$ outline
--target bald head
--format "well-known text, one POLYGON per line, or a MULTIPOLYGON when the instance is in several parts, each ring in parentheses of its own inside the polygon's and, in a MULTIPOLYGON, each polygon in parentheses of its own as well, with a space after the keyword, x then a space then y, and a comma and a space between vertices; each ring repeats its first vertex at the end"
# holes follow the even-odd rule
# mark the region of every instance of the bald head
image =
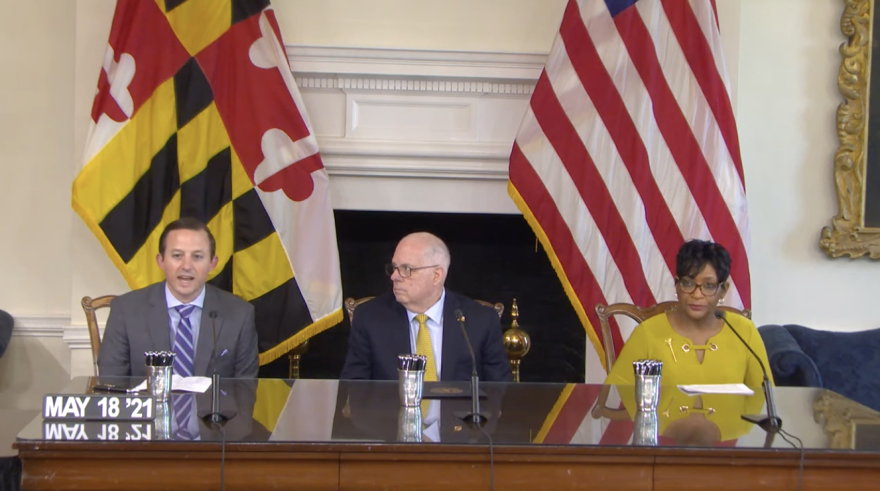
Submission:
POLYGON ((406 236, 399 242, 398 247, 405 245, 421 251, 427 264, 436 264, 440 266, 444 269, 444 276, 449 267, 451 260, 448 248, 444 242, 437 236, 428 232, 416 232, 406 236))
POLYGON ((435 235, 425 232, 419 232, 405 236, 397 245, 392 262, 393 266, 407 266, 405 273, 410 276, 403 276, 397 269, 392 272, 391 279, 396 300, 409 310, 416 313, 423 313, 440 299, 450 263, 450 253, 444 242, 435 235))

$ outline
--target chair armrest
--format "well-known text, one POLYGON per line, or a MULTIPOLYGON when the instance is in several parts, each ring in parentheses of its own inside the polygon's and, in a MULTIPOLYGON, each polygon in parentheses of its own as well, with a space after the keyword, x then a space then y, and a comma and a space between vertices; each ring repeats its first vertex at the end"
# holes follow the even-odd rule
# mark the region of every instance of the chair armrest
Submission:
POLYGON ((766 348, 771 370, 773 374, 776 385, 780 386, 823 387, 822 377, 814 360, 803 351, 793 336, 783 326, 775 325, 765 325, 758 329, 766 348))

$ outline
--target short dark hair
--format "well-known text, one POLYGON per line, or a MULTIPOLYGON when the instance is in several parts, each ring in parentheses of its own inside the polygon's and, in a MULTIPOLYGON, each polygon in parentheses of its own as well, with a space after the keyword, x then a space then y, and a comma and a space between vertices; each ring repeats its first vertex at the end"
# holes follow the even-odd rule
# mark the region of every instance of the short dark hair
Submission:
POLYGON ((731 262, 730 254, 722 245, 713 242, 694 239, 684 243, 679 250, 676 260, 676 274, 678 278, 686 277, 695 278, 707 264, 711 264, 715 270, 719 284, 724 283, 729 278, 731 262))
POLYGON ((208 228, 201 220, 191 217, 182 217, 167 225, 160 236, 159 249, 159 253, 164 257, 167 241, 167 237, 170 232, 176 230, 181 230, 204 231, 208 237, 210 245, 210 258, 214 258, 216 246, 214 237, 208 228))

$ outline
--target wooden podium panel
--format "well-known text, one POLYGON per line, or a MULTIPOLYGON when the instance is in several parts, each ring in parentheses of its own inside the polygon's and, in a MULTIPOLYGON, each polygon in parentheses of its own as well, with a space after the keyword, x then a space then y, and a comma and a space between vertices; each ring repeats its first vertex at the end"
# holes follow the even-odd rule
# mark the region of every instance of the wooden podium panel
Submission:
MULTIPOLYGON (((799 451, 760 450, 698 450, 682 453, 680 449, 659 447, 624 449, 585 446, 574 448, 546 447, 502 447, 494 449, 494 488, 512 491, 545 489, 554 491, 598 489, 631 490, 798 490, 799 451)), ((487 447, 424 444, 402 445, 346 444, 299 445, 259 443, 227 445, 225 460, 225 490, 301 489, 327 491, 415 491, 420 490, 452 491, 489 490, 491 470, 487 447)), ((18 444, 23 462, 23 490, 153 490, 162 489, 215 490, 220 488, 220 449, 218 444, 140 442, 134 443, 18 444)), ((809 451, 804 464, 803 490, 876 490, 880 477, 880 458, 854 454, 824 455, 809 451)))
POLYGON ((824 491, 841 489, 847 491, 877 489, 880 477, 880 460, 875 456, 871 458, 853 454, 845 455, 828 453, 820 454, 809 452, 805 455, 802 487, 798 486, 800 453, 785 452, 789 458, 771 455, 771 451, 745 451, 741 452, 730 452, 716 456, 711 455, 693 456, 670 455, 657 457, 654 466, 654 491, 723 490, 806 490, 824 491))
MULTIPOLYGON (((658 438, 649 445, 633 445, 634 421, 593 419, 590 410, 602 391, 600 386, 549 384, 485 384, 484 410, 492 416, 481 430, 457 419, 456 413, 470 408, 467 398, 447 398, 435 406, 436 419, 412 427, 403 423, 408 412, 400 410, 396 382, 288 381, 223 380, 220 407, 235 415, 221 429, 197 419, 188 420, 198 426, 197 439, 175 432, 184 426, 156 421, 148 439, 104 441, 88 435, 85 441, 65 441, 68 435, 53 430, 59 423, 36 418, 20 432, 14 445, 22 460, 23 490, 220 490, 222 460, 223 487, 228 490, 460 491, 496 489, 508 491, 627 490, 798 490, 802 452, 780 440, 766 439, 757 427, 705 447, 679 446, 660 426, 654 430, 658 438), (440 429, 432 434, 424 428, 436 425, 440 429)), ((856 439, 858 426, 880 421, 880 414, 848 401, 843 416, 859 413, 851 422, 828 411, 829 392, 820 390, 780 388, 780 400, 811 401, 814 408, 801 404, 783 406, 787 432, 805 437, 802 490, 880 490, 880 449, 869 439, 856 439)), ((724 414, 723 400, 704 398, 718 409, 709 415, 721 424, 741 421, 739 413, 724 414)), ((74 379, 68 393, 83 394, 92 382, 74 379)), ((196 394, 197 409, 211 406, 210 394, 196 394)))
MULTIPOLYGON (((145 445, 100 443, 83 445, 57 444, 47 448, 19 446, 22 463, 22 490, 138 490, 149 491, 161 489, 220 490, 221 450, 218 445, 197 449, 188 444, 166 444, 150 442, 145 445)), ((335 452, 291 452, 278 448, 274 451, 239 449, 233 450, 231 445, 226 448, 224 482, 226 490, 288 489, 337 490, 339 479, 339 454, 335 452)))
MULTIPOLYGON (((430 447, 413 451, 343 453, 341 457, 340 491, 376 491, 387 490, 414 491, 427 489, 456 491, 489 489, 492 471, 487 447, 475 452, 473 448, 451 448, 441 454, 439 449, 430 447)), ((643 491, 652 489, 652 458, 648 456, 628 456, 614 452, 574 455, 548 447, 546 452, 534 452, 518 449, 497 449, 494 458, 494 489, 515 490, 595 490, 598 482, 605 489, 643 491)))

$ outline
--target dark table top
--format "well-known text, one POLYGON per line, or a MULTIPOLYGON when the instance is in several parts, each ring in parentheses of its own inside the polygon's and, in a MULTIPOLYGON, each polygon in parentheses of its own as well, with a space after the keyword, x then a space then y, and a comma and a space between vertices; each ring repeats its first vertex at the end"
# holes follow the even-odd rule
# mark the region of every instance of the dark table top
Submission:
MULTIPOLYGON (((608 387, 607 409, 592 411, 603 390, 603 385, 528 383, 481 383, 481 409, 490 419, 480 428, 462 421, 456 414, 471 410, 469 383, 442 383, 425 385, 427 414, 419 421, 413 412, 400 408, 397 382, 262 379, 258 380, 224 379, 220 385, 220 410, 231 417, 221 428, 197 417, 211 410, 211 389, 202 394, 173 394, 164 417, 150 422, 81 422, 45 420, 39 415, 18 434, 18 442, 61 440, 140 440, 363 444, 367 443, 430 442, 437 444, 486 444, 490 436, 495 445, 526 446, 534 445, 563 446, 573 445, 630 446, 639 431, 631 405, 633 387, 608 387)), ((759 388, 753 396, 709 394, 691 398, 672 386, 663 388, 657 413, 657 446, 689 447, 792 448, 778 435, 768 444, 764 430, 741 419, 741 415, 764 412, 764 400, 759 388)), ((825 389, 776 387, 775 400, 785 430, 802 441, 805 449, 880 452, 880 414, 825 389)), ((80 377, 73 379, 61 393, 88 394, 96 382, 134 387, 144 379, 80 377)))

